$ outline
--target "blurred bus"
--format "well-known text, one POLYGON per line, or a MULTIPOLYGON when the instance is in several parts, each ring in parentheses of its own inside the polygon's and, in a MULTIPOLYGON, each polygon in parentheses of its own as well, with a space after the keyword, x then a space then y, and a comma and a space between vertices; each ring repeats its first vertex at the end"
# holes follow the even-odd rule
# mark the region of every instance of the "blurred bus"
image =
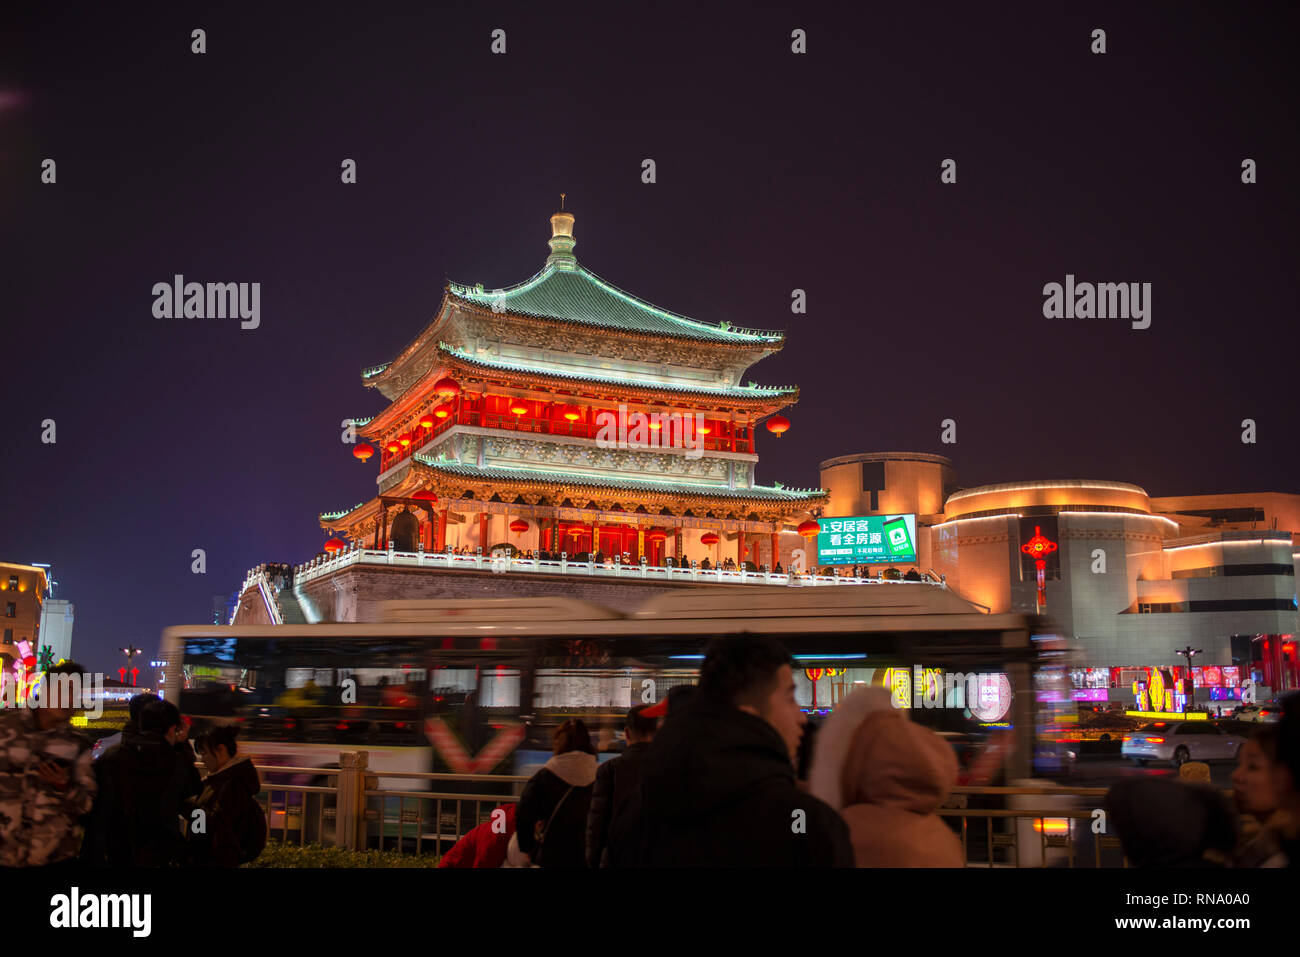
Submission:
MULTIPOLYGON (((263 764, 336 768, 340 751, 366 750, 375 772, 422 771, 508 775, 530 773, 549 755, 552 730, 569 717, 583 718, 595 739, 619 732, 629 706, 662 698, 675 685, 696 682, 705 644, 713 637, 750 633, 778 638, 794 656, 801 700, 816 720, 859 686, 886 686, 917 720, 962 741, 969 764, 970 742, 998 741, 996 765, 971 783, 996 783, 1038 775, 1052 777, 1067 770, 1053 730, 1071 706, 1066 651, 1044 620, 1028 614, 986 614, 945 588, 920 583, 912 587, 725 587, 673 590, 653 598, 631 615, 567 597, 389 602, 380 623, 255 626, 176 626, 164 631, 162 656, 170 662, 164 695, 200 727, 206 723, 239 723, 241 748, 263 764), (978 676, 956 684, 954 675, 978 676)), ((381 777, 380 786, 412 790, 428 784, 381 777)))

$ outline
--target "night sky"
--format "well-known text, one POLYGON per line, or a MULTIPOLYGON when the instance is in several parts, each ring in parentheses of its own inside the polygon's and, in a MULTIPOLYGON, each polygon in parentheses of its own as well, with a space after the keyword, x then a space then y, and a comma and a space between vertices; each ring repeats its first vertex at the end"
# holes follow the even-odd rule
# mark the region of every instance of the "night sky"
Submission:
POLYGON ((1297 133, 1294 5, 1156 3, 751 6, 471 3, 387 13, 368 5, 38 5, 6 13, 0 46, 0 174, 4 414, 10 434, 0 475, 0 560, 52 562, 60 596, 76 602, 75 656, 97 670, 117 669, 116 648, 131 641, 152 654, 165 625, 211 620, 214 595, 228 596, 254 563, 308 560, 325 540, 315 516, 371 498, 376 471, 339 442, 341 419, 378 412, 385 400, 360 384, 360 368, 391 359, 434 315, 446 279, 495 287, 522 281, 542 267, 561 190, 575 215, 578 261, 621 288, 690 317, 789 331, 785 351, 753 367, 746 379, 803 386, 787 436, 760 440, 760 481, 815 487, 820 460, 857 451, 916 450, 953 457, 961 485, 1068 476, 1136 482, 1154 495, 1300 490, 1296 479, 1297 133), (1152 328, 1136 332, 1125 320, 1044 319, 1042 287, 1069 274, 1091 282, 1151 282, 1152 328), (261 282, 261 328, 242 332, 236 319, 154 319, 151 287, 179 273, 192 281, 261 282), (1258 445, 1242 445, 1241 419, 1258 421, 1258 445), (807 290, 808 315, 790 314, 793 288, 807 290), (942 419, 957 420, 957 445, 940 444, 942 419), (790 53, 792 29, 807 30, 808 54, 790 53), (358 161, 358 184, 339 182, 344 158, 358 161), (207 30, 207 54, 189 52, 194 27, 207 30), (943 159, 957 160, 957 184, 939 183, 943 159), (1242 185, 1242 159, 1258 162, 1258 184, 1242 185), (207 575, 191 574, 192 549, 206 549, 207 575), (495 27, 507 30, 507 54, 489 52, 495 27), (39 182, 44 158, 56 159, 57 184, 39 182), (1107 30, 1107 54, 1089 52, 1096 27, 1107 30), (642 159, 657 161, 657 183, 641 183, 642 159), (57 443, 41 443, 42 419, 56 420, 57 443))

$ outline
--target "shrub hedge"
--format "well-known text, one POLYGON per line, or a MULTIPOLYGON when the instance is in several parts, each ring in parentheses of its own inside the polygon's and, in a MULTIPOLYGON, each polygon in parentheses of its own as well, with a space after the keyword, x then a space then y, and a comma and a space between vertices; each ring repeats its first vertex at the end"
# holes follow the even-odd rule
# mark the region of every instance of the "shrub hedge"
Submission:
POLYGON ((257 860, 241 866, 251 868, 436 868, 440 856, 428 854, 420 855, 406 854, 391 850, 380 851, 376 850, 358 851, 338 847, 315 844, 302 846, 269 841, 257 860))

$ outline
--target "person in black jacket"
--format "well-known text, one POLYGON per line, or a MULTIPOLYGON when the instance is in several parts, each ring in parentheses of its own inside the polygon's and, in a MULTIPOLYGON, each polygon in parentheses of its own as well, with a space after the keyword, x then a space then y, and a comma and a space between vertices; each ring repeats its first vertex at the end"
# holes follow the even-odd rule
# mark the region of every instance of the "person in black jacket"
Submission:
POLYGON ((154 698, 137 709, 138 730, 124 729, 123 741, 106 752, 95 767, 99 797, 91 813, 82 859, 93 866, 128 867, 165 867, 179 864, 185 855, 179 815, 185 800, 197 793, 197 775, 191 758, 188 763, 178 748, 183 746, 184 725, 176 705, 154 698))
POLYGON ((580 719, 568 719, 554 733, 553 757, 527 783, 520 798, 516 815, 516 834, 519 850, 535 864, 544 868, 581 868, 585 866, 585 832, 590 801, 597 768, 597 760, 588 730, 580 719))
POLYGON ((267 833, 264 811, 255 801, 261 787, 257 771, 248 755, 237 754, 237 727, 222 724, 202 734, 195 739, 196 748, 210 774, 202 779, 202 790, 191 804, 189 846, 191 865, 205 868, 234 868, 257 857, 265 845, 267 833), (202 822, 201 830, 195 824, 196 818, 202 822), (192 811, 203 811, 197 817, 192 811))
POLYGON ((848 827, 832 807, 796 787, 794 762, 806 718, 796 702, 790 654, 775 640, 747 635, 712 640, 706 648, 697 692, 678 715, 670 702, 669 716, 645 757, 642 773, 641 808, 634 836, 637 846, 628 862, 639 866, 782 867, 854 866, 848 827))
POLYGON ((640 787, 642 762, 656 731, 657 718, 642 715, 649 706, 639 705, 629 710, 624 729, 628 745, 623 755, 611 759, 600 765, 597 771, 587 820, 586 851, 587 867, 610 867, 609 843, 611 835, 620 816, 625 813, 633 795, 640 787))

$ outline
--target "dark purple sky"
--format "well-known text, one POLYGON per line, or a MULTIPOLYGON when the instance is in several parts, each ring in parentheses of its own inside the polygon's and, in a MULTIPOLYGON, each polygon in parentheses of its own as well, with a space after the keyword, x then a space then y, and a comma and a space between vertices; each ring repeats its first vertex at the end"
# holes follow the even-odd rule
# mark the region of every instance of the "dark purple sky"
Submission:
POLYGON ((748 379, 804 387, 786 438, 761 442, 760 480, 815 486, 819 460, 862 450, 919 450, 952 456, 961 484, 1088 476, 1136 482, 1155 495, 1298 489, 1294 389, 1297 217, 1296 10, 1276 4, 1034 4, 813 8, 802 2, 745 13, 710 12, 700 4, 471 4, 385 15, 358 4, 178 12, 174 4, 7 11, 0 53, 0 313, 4 321, 3 408, 10 435, 0 479, 0 558, 51 562, 63 596, 77 603, 76 655, 98 670, 118 666, 114 649, 130 640, 152 654, 164 625, 210 619, 213 595, 230 593, 253 563, 308 559, 324 540, 314 516, 370 498, 375 474, 339 443, 340 419, 377 412, 382 397, 360 386, 360 367, 389 359, 432 317, 445 278, 495 287, 523 280, 541 267, 559 191, 570 194, 580 261, 621 288, 693 317, 790 330, 785 352, 754 367, 748 379), (1041 287, 1070 272, 1081 280, 1153 283, 1151 329, 1135 332, 1123 320, 1045 320, 1041 287), (236 320, 155 320, 150 287, 178 272, 195 281, 261 282, 261 329, 241 332, 236 320), (339 183, 342 159, 358 160, 359 185, 339 183), (808 290, 808 315, 790 315, 790 291, 808 290), (957 419, 957 445, 940 445, 940 420, 957 419), (809 54, 790 54, 790 31, 807 30, 809 54), (507 55, 489 54, 492 28, 507 30, 507 55), (940 162, 958 160, 958 184, 940 185, 940 162), (1259 444, 1241 444, 1240 421, 1257 419, 1259 444), (57 160, 57 186, 38 182, 43 158, 57 160), (1244 157, 1259 162, 1259 184, 1239 182, 1244 157), (192 28, 207 29, 208 53, 190 54, 192 28), (1092 28, 1107 30, 1108 54, 1089 52, 1092 28), (193 548, 207 550, 207 576, 190 573, 193 548), (640 183, 641 160, 656 159, 658 183, 640 183), (44 418, 57 420, 57 445, 39 441, 44 418))

